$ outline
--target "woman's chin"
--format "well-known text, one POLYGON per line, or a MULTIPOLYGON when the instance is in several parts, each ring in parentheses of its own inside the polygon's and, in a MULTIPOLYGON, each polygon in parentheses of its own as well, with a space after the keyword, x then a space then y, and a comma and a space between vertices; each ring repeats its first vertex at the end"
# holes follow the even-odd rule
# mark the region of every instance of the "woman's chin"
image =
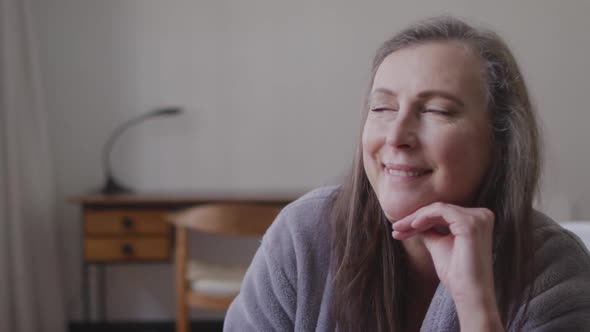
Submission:
POLYGON ((394 222, 399 220, 409 215, 421 207, 428 204, 409 204, 401 206, 399 205, 387 205, 381 204, 381 206, 385 215, 390 222, 394 222))

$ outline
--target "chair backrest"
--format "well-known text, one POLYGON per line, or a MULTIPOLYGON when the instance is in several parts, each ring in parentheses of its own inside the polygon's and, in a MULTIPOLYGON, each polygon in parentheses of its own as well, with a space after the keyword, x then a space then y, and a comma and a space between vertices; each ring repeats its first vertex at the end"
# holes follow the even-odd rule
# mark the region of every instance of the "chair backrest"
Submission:
POLYGON ((237 235, 244 236, 253 235, 262 235, 274 220, 280 211, 282 207, 274 205, 243 203, 213 203, 211 204, 205 204, 190 208, 180 212, 172 214, 168 218, 171 222, 178 226, 182 226, 192 230, 215 234, 237 235))

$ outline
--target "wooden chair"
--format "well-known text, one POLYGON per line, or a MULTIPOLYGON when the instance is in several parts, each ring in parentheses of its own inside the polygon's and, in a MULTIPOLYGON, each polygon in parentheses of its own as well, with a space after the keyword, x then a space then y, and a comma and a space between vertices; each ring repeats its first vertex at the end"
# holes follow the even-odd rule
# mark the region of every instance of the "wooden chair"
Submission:
POLYGON ((199 275, 205 275, 207 279, 197 281, 197 287, 194 287, 196 281, 190 282, 187 278, 189 267, 187 249, 187 231, 192 230, 212 234, 218 234, 244 236, 261 236, 271 224, 281 209, 281 206, 243 203, 216 203, 200 205, 171 215, 167 219, 176 226, 175 257, 175 276, 177 309, 176 322, 176 332, 188 332, 188 307, 196 307, 214 309, 227 309, 230 304, 239 291, 239 285, 245 269, 233 267, 225 268, 196 263, 199 275), (229 292, 209 291, 198 286, 207 282, 220 284, 222 278, 229 278, 232 286, 229 292))

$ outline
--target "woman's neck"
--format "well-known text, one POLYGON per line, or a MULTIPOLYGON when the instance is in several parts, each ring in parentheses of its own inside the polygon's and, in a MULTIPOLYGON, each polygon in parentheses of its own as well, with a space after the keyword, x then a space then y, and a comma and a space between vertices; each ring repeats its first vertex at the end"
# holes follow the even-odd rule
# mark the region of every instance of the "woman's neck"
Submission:
POLYGON ((406 256, 406 260, 409 267, 409 274, 413 280, 415 280, 420 283, 434 284, 438 284, 439 280, 431 256, 426 247, 420 235, 418 235, 402 241, 406 256))
POLYGON ((420 237, 416 236, 402 242, 405 252, 405 259, 409 268, 407 281, 408 292, 407 303, 404 304, 406 308, 406 313, 404 330, 409 331, 419 331, 423 321, 439 283, 439 279, 436 272, 431 256, 420 237))

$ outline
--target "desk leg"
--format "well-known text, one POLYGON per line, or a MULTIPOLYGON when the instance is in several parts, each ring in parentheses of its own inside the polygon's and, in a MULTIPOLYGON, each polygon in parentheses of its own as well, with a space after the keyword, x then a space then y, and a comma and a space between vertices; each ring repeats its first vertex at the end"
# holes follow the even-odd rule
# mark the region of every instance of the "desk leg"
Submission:
POLYGON ((97 280, 98 292, 97 296, 98 302, 98 317, 99 321, 104 322, 106 321, 106 296, 107 298, 106 290, 106 286, 105 265, 100 263, 97 267, 97 280))
MULTIPOLYGON (((86 260, 85 253, 86 255, 85 240, 84 218, 83 217, 80 229, 80 241, 81 257, 80 255, 82 269, 81 273, 82 299, 83 303, 82 304, 82 317, 85 323, 87 323, 91 320, 90 313, 90 300, 89 269, 89 265, 86 260)), ((85 215, 86 206, 82 206, 82 215, 85 215)))
POLYGON ((90 318, 90 314, 89 303, 90 299, 89 290, 89 275, 88 268, 89 270, 88 263, 82 262, 82 269, 81 273, 82 281, 82 292, 83 310, 82 314, 84 322, 89 322, 90 318))

